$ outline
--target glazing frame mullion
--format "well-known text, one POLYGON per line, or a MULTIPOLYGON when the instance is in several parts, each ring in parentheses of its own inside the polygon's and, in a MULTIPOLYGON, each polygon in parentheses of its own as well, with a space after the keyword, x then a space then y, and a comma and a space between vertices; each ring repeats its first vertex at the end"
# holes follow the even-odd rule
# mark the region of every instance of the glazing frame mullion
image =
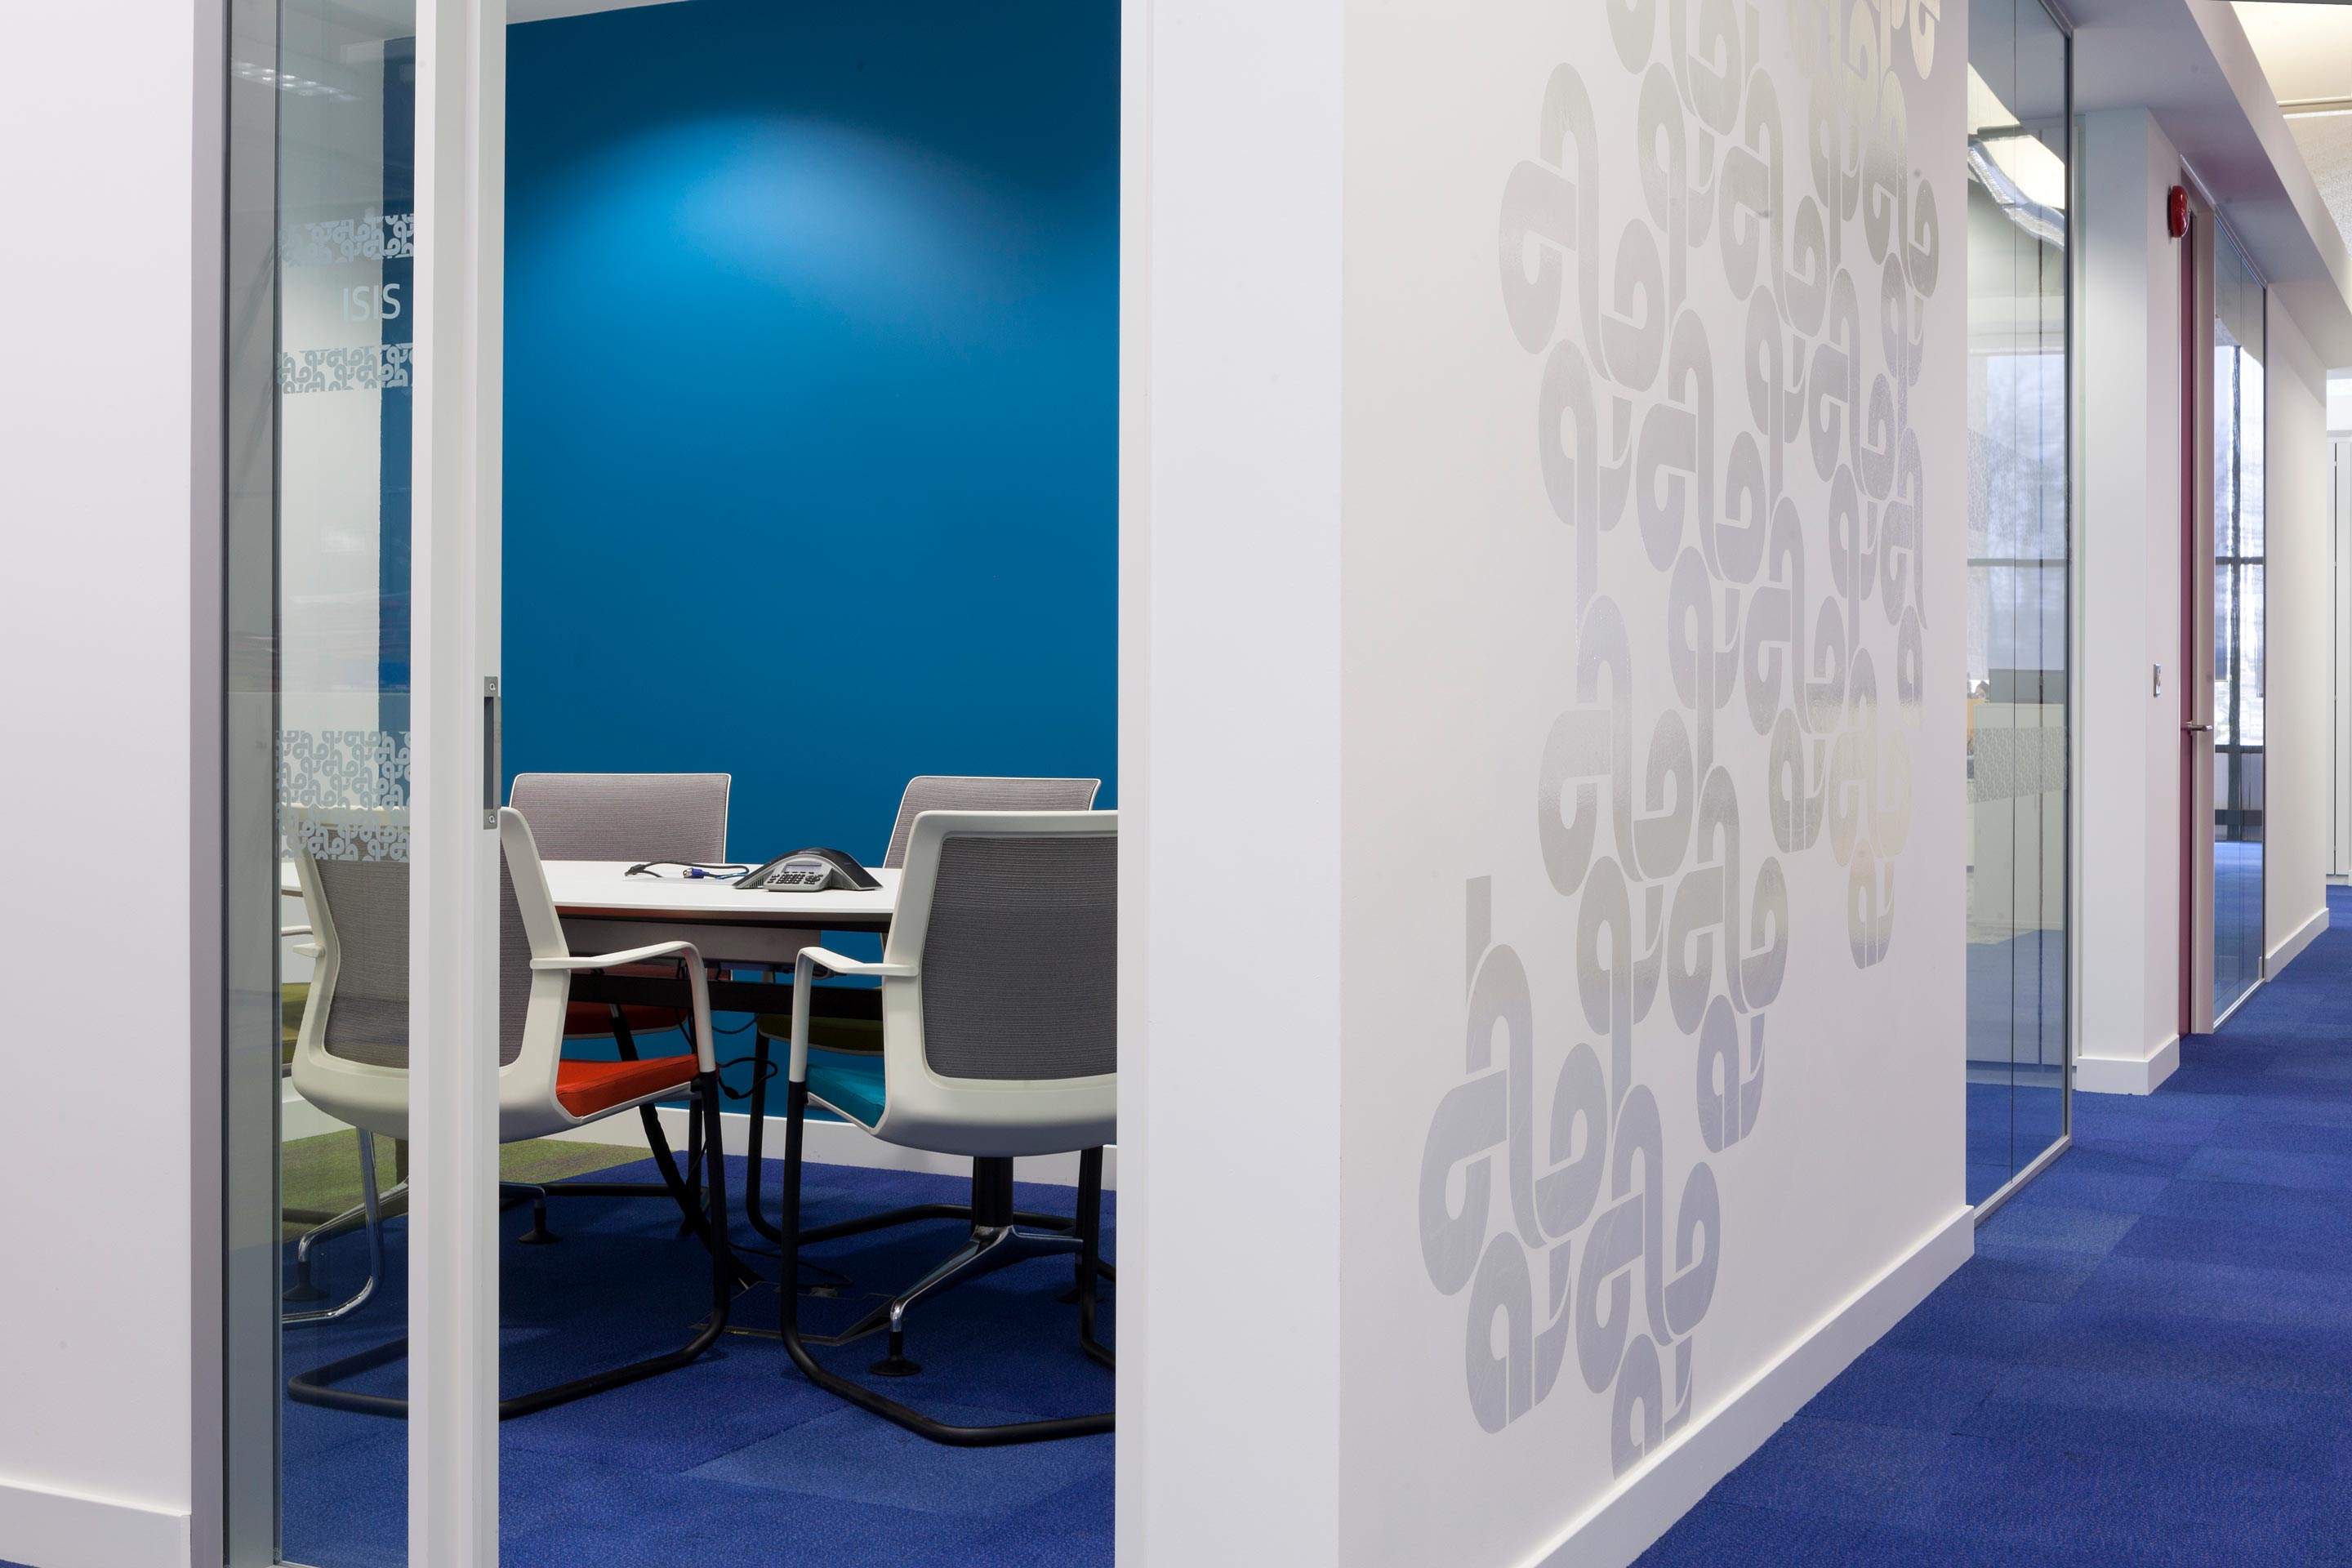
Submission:
POLYGON ((224 962, 222 1096, 222 1267, 221 1552, 228 1568, 268 1568, 280 1557, 280 1036, 278 759, 279 661, 277 363, 279 346, 277 245, 278 91, 250 68, 278 64, 278 0, 224 0, 225 78, 223 355, 221 440, 224 521, 221 879, 224 962))

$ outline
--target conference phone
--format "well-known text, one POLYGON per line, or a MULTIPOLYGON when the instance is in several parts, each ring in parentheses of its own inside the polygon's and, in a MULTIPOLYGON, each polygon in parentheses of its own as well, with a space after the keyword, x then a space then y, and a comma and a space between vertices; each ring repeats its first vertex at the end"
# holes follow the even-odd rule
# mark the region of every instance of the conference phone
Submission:
POLYGON ((854 857, 843 850, 825 847, 805 847, 774 858, 740 878, 736 885, 742 889, 784 892, 811 892, 833 889, 874 890, 881 886, 854 857))

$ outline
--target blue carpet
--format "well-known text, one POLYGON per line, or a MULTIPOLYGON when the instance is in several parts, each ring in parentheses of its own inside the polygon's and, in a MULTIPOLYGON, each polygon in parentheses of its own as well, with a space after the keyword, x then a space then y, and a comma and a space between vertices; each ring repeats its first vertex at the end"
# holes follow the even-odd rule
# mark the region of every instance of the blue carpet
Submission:
POLYGON ((2214 1035, 2187 1041, 2179 1070, 2152 1097, 2083 1096, 2074 1100, 2075 1147, 1979 1229, 1976 1256, 1711 1492, 1640 1561, 1654 1568, 1705 1564, 2352 1564, 2352 892, 2329 889, 2331 928, 2214 1035))
MULTIPOLYGON (((699 1363, 677 1372, 501 1426, 501 1560, 507 1568, 574 1568, 693 1563, 700 1568, 846 1568, 950 1561, 978 1568, 1077 1568, 1111 1562, 1112 1438, 1104 1436, 1017 1447, 956 1449, 933 1446, 811 1386, 772 1339, 730 1333, 699 1363)), ((529 1210, 507 1214, 502 1282, 502 1378, 509 1393, 549 1384, 682 1344, 709 1307, 709 1266, 698 1243, 677 1237, 677 1210, 658 1201, 578 1198, 552 1205, 555 1247, 518 1247, 529 1210)), ((1072 1279, 1066 1258, 1007 1268, 925 1304, 909 1319, 908 1350, 924 1373, 884 1386, 891 1395, 951 1420, 976 1424, 1110 1408, 1113 1376, 1081 1352, 1075 1309, 1055 1301, 1072 1279)), ((315 1568, 405 1568, 405 1425, 288 1403, 284 1406, 284 1554, 315 1568)), ((803 1297, 803 1323, 819 1332, 845 1326, 876 1296, 911 1282, 957 1243, 961 1222, 931 1222, 831 1244, 808 1254, 856 1281, 835 1300, 803 1297)), ((812 1165, 804 1215, 811 1225, 903 1205, 963 1199, 970 1184, 954 1178, 812 1165)), ((286 1366, 300 1372, 398 1335, 405 1319, 405 1223, 388 1226, 389 1288, 349 1321, 287 1335, 286 1366)), ((329 1243, 321 1286, 341 1295, 362 1276, 362 1245, 352 1237, 329 1243)), ((772 1332, 777 1303, 764 1285, 737 1300, 733 1326, 772 1332)), ((1070 1213, 1073 1189, 1021 1184, 1016 1199, 1026 1209, 1070 1213)), ((879 1338, 818 1356, 860 1380, 882 1349, 879 1338)), ((761 1244, 740 1218, 744 1162, 729 1161, 738 1246, 761 1244)), ((363 1391, 404 1393, 404 1363, 352 1381, 363 1391)), ((649 1163, 599 1173, 598 1180, 656 1180, 649 1163)), ((773 1215, 779 1163, 770 1162, 766 1211, 773 1215)), ((1116 1195, 1105 1194, 1106 1242, 1115 1234, 1116 1195)), ((1108 1295, 1099 1332, 1116 1342, 1108 1295)))

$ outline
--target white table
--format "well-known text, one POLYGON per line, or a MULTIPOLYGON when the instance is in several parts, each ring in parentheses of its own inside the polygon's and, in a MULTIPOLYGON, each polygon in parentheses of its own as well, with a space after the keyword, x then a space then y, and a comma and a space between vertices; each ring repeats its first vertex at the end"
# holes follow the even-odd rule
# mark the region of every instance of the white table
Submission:
POLYGON ((672 940, 691 940, 709 961, 790 966, 800 948, 818 943, 822 931, 887 931, 901 872, 887 868, 871 871, 881 886, 873 891, 777 892, 738 889, 728 879, 627 877, 627 862, 548 861, 544 872, 574 953, 611 952, 672 940))
MULTIPOLYGON (((801 947, 817 944, 822 931, 887 931, 901 872, 879 868, 870 873, 881 885, 877 890, 772 891, 740 889, 728 879, 625 875, 630 862, 549 861, 543 868, 572 952, 583 954, 613 952, 674 940, 693 941, 706 959, 716 963, 789 968, 801 947)), ((289 861, 281 868, 281 892, 300 897, 296 870, 289 861)))

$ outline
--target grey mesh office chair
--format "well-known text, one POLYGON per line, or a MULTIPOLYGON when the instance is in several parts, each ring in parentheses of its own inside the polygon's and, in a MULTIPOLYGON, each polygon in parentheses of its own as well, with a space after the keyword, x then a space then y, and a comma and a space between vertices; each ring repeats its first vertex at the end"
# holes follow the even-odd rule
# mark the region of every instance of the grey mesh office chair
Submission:
POLYGON ((889 1352, 870 1370, 893 1378, 920 1372, 905 1355, 908 1310, 957 1284, 1033 1257, 1073 1257, 1081 1347, 1108 1367, 1114 1357, 1095 1337, 1104 1147, 1117 1137, 1117 838, 1115 812, 919 812, 909 832, 897 909, 881 963, 863 963, 815 947, 797 954, 792 1017, 782 1219, 783 1281, 795 1281, 803 1245, 957 1213, 970 1222, 964 1244, 920 1279, 839 1335, 810 1335, 800 1330, 798 1289, 780 1289, 781 1335, 795 1364, 816 1384, 936 1442, 971 1446, 1035 1441, 1111 1430, 1112 1412, 973 1427, 938 1421, 821 1366, 808 1347, 843 1344, 887 1329, 889 1352), (971 1204, 898 1210, 805 1229, 800 1224, 803 1130, 812 1100, 886 1142, 973 1160, 971 1204), (814 980, 820 972, 879 979, 883 1035, 879 1079, 856 1060, 822 1061, 808 1039, 814 980), (1081 1154, 1076 1220, 1019 1214, 1013 1209, 1013 1158, 1071 1152, 1081 1154))
POLYGON ((891 869, 904 867, 915 821, 921 813, 932 811, 1016 811, 1052 812, 1091 810, 1102 782, 1098 778, 924 775, 910 780, 902 796, 883 866, 891 869))
MULTIPOLYGON (((732 775, 724 773, 525 773, 515 775, 508 804, 529 822, 541 859, 638 863, 652 860, 712 865, 724 862, 732 775)), ((640 1060, 637 1036, 684 1030, 688 1017, 683 1006, 576 1001, 568 1006, 563 1036, 570 1040, 611 1038, 623 1061, 640 1060)), ((687 1175, 688 1185, 699 1184, 702 1161, 700 1120, 689 1123, 687 1175)), ((646 1106, 640 1120, 658 1160, 669 1152, 654 1107, 646 1106)), ((616 969, 614 973, 640 979, 671 977, 671 967, 616 969)), ((612 1194, 614 1184, 565 1184, 553 1190, 612 1194)), ((531 1242, 555 1239, 546 1231, 542 1193, 531 1242)))
POLYGON ((543 860, 722 862, 725 854, 731 776, 724 773, 519 773, 512 782, 509 804, 530 822, 543 860))
MULTIPOLYGON (((688 1364, 724 1331, 738 1270, 728 1242, 715 1061, 701 958, 692 944, 677 940, 597 956, 569 952, 528 823, 511 808, 499 814, 501 856, 499 1035, 481 1047, 497 1050, 499 1139, 503 1143, 562 1132, 667 1097, 689 1094, 712 1151, 709 1188, 702 1209, 662 1149, 656 1152, 666 1182, 657 1191, 676 1202, 710 1255, 712 1311, 684 1348, 499 1402, 503 1420, 688 1364), (686 983, 699 1049, 693 1056, 614 1062, 567 1061, 562 1056, 563 1017, 573 973, 657 959, 673 962, 686 983)), ((320 950, 310 1005, 305 1011, 292 1066, 294 1085, 310 1103, 362 1131, 362 1171, 373 1279, 383 1268, 382 1222, 370 1135, 406 1139, 410 1111, 409 866, 405 860, 320 860, 298 840, 296 863, 320 950)), ((289 1394, 299 1402, 372 1414, 405 1415, 405 1400, 349 1391, 344 1381, 405 1355, 405 1340, 396 1340, 289 1379, 289 1394)))
MULTIPOLYGON (((510 789, 509 805, 530 821, 543 859, 639 862, 656 860, 719 865, 725 858, 730 774, 541 773, 518 773, 510 789)), ((568 1016, 565 1035, 575 1037, 614 1037, 622 1042, 625 1058, 634 1058, 634 1034, 681 1028, 685 1014, 677 1008, 578 1002, 568 1016)))
MULTIPOLYGON (((1100 787, 1099 778, 956 775, 918 775, 904 789, 882 866, 902 869, 915 819, 925 811, 1084 811, 1091 809, 1100 787)), ((745 1200, 746 1216, 756 1231, 772 1241, 782 1240, 778 1227, 765 1217, 763 1185, 764 1128, 773 1043, 790 1038, 790 1018, 782 1015, 761 1015, 755 1019, 754 1062, 745 1200)), ((882 1051, 879 1012, 864 1012, 875 995, 869 991, 828 986, 818 994, 824 1007, 810 1022, 810 1045, 819 1050, 871 1057, 882 1051)))
MULTIPOLYGON (((281 1313, 281 1325, 291 1328, 317 1326, 340 1321, 360 1310, 372 1297, 380 1280, 375 1251, 372 1250, 370 1270, 356 1289, 331 1308, 306 1305, 327 1299, 314 1281, 314 1254, 325 1242, 359 1228, 375 1215, 405 1204, 404 1144, 395 1144, 395 1183, 378 1194, 375 1189, 373 1133, 356 1132, 362 1191, 361 1202, 332 1213, 281 1206, 281 1221, 308 1226, 296 1239, 295 1282, 282 1293, 282 1300, 298 1306, 281 1313)), ((345 852, 367 859, 390 854, 393 844, 405 844, 405 815, 398 810, 362 813, 366 817, 384 816, 392 831, 367 836, 348 832, 350 813, 289 804, 287 821, 315 824, 345 852)), ((281 1079, 289 1079, 312 985, 307 981, 280 984, 281 1079)), ((295 955, 314 961, 319 954, 310 923, 280 927, 280 939, 304 938, 292 949, 295 955)))

